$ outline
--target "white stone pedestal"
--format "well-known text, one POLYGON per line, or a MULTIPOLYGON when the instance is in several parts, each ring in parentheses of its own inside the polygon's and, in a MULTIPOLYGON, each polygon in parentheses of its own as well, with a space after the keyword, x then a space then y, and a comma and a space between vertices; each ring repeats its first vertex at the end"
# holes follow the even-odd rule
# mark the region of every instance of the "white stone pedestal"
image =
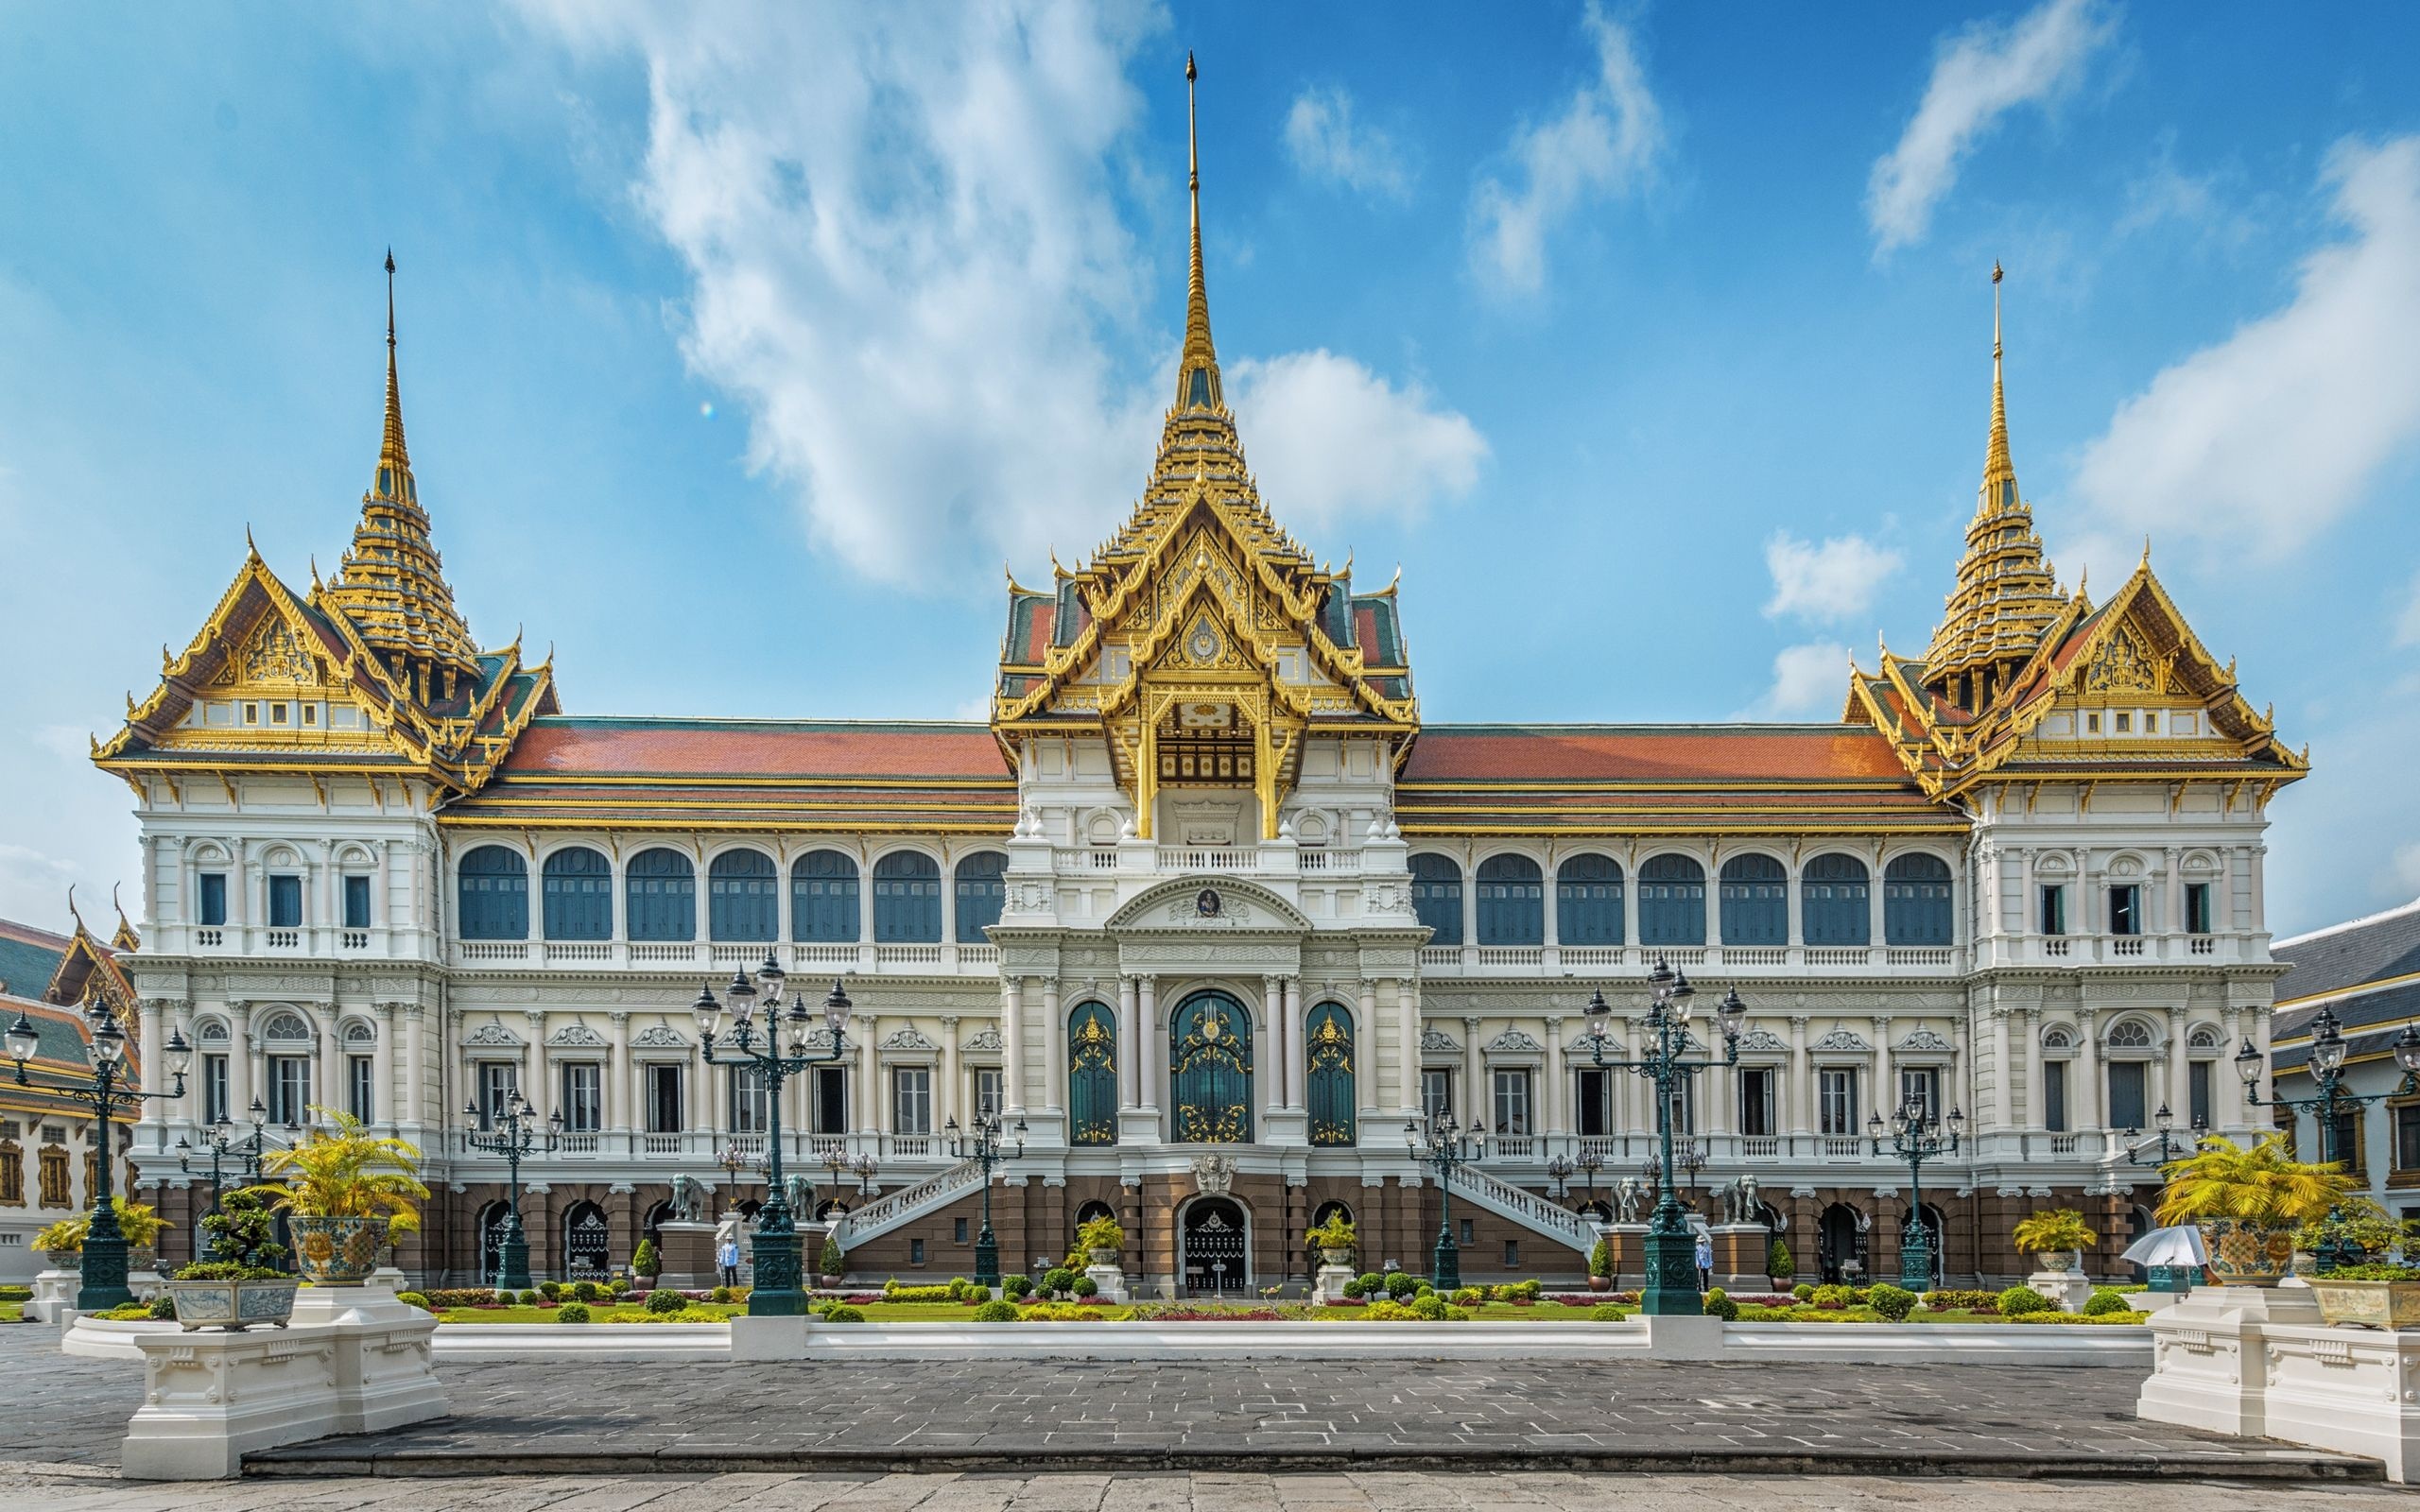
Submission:
POLYGON ((1124 1304, 1129 1298, 1122 1269, 1115 1265, 1096 1264, 1087 1267, 1082 1274, 1096 1283, 1099 1299, 1106 1303, 1124 1304))
POLYGON ((77 1292, 80 1282, 80 1272, 50 1269, 38 1273, 32 1284, 32 1299, 24 1305, 25 1315, 44 1324, 60 1324, 64 1322, 63 1314, 74 1306, 77 1292))
POLYGON ((2079 1314, 2091 1294, 2093 1283, 2080 1271, 2038 1271, 2027 1277, 2026 1285, 2048 1298, 2065 1313, 2079 1314))
POLYGON ((740 1313, 730 1319, 730 1356, 736 1361, 796 1361, 805 1356, 808 1329, 813 1321, 805 1315, 753 1315, 740 1313))
POLYGON ((1715 1361, 1723 1358, 1724 1320, 1715 1316, 1666 1315, 1642 1315, 1640 1319, 1646 1326, 1650 1359, 1664 1361, 1715 1361))
POLYGON ((2147 1324, 2153 1337, 2154 1368, 2138 1398, 2137 1417, 2239 1435, 2264 1435, 2266 1365, 2263 1338, 2269 1328, 2318 1325, 2319 1308, 2308 1289, 2204 1286, 2154 1315, 2147 1324))
POLYGON ((367 1287, 304 1287, 289 1328, 230 1333, 205 1331, 137 1336, 147 1373, 147 1398, 130 1421, 122 1450, 123 1473, 131 1480, 226 1479, 238 1474, 246 1452, 337 1435, 380 1431, 444 1416, 448 1405, 429 1362, 436 1322, 430 1314, 397 1300, 390 1289, 367 1287))
POLYGON ((1334 1304, 1345 1300, 1343 1286, 1355 1279, 1357 1274, 1350 1266, 1323 1264, 1317 1271, 1314 1282, 1314 1299, 1322 1304, 1334 1304))

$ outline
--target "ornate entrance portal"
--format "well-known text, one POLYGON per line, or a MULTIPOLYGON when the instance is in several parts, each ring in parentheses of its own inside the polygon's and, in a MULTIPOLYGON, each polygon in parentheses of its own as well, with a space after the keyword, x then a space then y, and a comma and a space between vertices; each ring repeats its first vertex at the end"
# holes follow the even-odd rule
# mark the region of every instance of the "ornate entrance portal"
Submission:
POLYGON ((582 1202, 568 1211, 564 1227, 565 1280, 602 1280, 610 1272, 609 1254, 610 1226, 604 1211, 592 1202, 582 1202))
POLYGON ((1169 1035, 1174 1141, 1184 1143, 1245 1143, 1253 1139, 1251 1107, 1253 1035, 1251 1019, 1239 1003, 1222 991, 1205 990, 1186 998, 1172 1014, 1169 1035))
POLYGON ((1217 1294, 1244 1292, 1249 1280, 1247 1221, 1239 1205, 1228 1198, 1200 1197, 1184 1211, 1182 1227, 1182 1263, 1184 1286, 1188 1293, 1217 1294))

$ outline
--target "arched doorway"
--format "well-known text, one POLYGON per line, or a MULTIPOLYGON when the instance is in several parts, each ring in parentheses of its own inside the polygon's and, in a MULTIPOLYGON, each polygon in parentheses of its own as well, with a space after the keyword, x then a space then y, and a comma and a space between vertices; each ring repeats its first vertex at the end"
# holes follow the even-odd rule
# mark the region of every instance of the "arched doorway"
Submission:
POLYGON ((501 1247, 510 1209, 504 1201, 490 1203, 482 1211, 479 1222, 479 1284, 493 1285, 501 1272, 501 1247))
POLYGON ((1174 1141, 1184 1143, 1241 1143, 1253 1141, 1252 1098, 1253 1025, 1250 1016, 1236 1000, 1221 990, 1204 990, 1186 998, 1171 1015, 1169 1035, 1174 1141))
POLYGON ((1182 1283, 1188 1293, 1208 1295, 1241 1294, 1250 1284, 1248 1218, 1239 1205, 1224 1197, 1201 1197, 1186 1206, 1181 1220, 1182 1283))
MULTIPOLYGON (((1928 1202, 1922 1207, 1921 1220, 1930 1243, 1930 1285, 1939 1287, 1945 1273, 1945 1221, 1941 1210, 1928 1202)), ((1907 1223, 1903 1218, 1902 1239, 1903 1252, 1906 1242, 1907 1223)))
POLYGON ((663 1247, 662 1224, 672 1220, 673 1212, 670 1202, 658 1201, 649 1208, 643 1225, 643 1232, 646 1238, 654 1245, 660 1253, 663 1247))
POLYGON ((1824 1210, 1818 1225, 1820 1278, 1825 1283, 1837 1283, 1863 1277, 1866 1271, 1865 1237, 1858 1211, 1845 1204, 1834 1203, 1824 1210))
POLYGON ((603 1210, 594 1202, 582 1201, 572 1206, 566 1212, 563 1223, 564 1279, 600 1280, 610 1273, 610 1225, 603 1210))

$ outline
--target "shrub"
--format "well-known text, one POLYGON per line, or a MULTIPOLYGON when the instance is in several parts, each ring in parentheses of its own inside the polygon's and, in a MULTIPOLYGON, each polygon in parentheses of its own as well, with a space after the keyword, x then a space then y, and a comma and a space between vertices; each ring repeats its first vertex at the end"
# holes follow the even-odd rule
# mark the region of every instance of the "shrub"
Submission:
POLYGON ((666 1288, 659 1288, 648 1293, 644 1305, 648 1314, 659 1315, 667 1315, 681 1312, 688 1306, 688 1298, 681 1292, 666 1288))
POLYGON ((734 1299, 732 1288, 726 1285, 717 1285, 709 1292, 707 1299, 714 1304, 730 1305, 734 1299))
POLYGON ((2079 1211, 2072 1209, 2055 1209, 2033 1212, 2017 1224, 2013 1232, 2013 1246, 2019 1251, 2034 1254, 2077 1251, 2096 1246, 2099 1236, 2084 1221, 2079 1211))
POLYGON ((1434 1295, 1434 1288, 1432 1284, 1424 1280, 1418 1283, 1413 1291, 1414 1297, 1427 1297, 1434 1295))
POLYGON ((1306 1246, 1315 1251, 1352 1251, 1357 1244, 1356 1226, 1340 1213, 1333 1213, 1326 1221, 1310 1228, 1305 1235, 1306 1246))
POLYGON ((583 1280, 575 1283, 571 1289, 571 1297, 577 1301, 593 1304, 603 1299, 603 1292, 596 1281, 583 1280))
POLYGON ((1998 1294, 1979 1290, 1934 1290, 1925 1295, 1924 1305, 1929 1311, 1971 1311, 1980 1313, 1996 1313, 1998 1309, 1998 1294))
POLYGON ((1021 1313, 1015 1304, 1006 1300, 994 1300, 986 1303, 976 1309, 972 1316, 974 1321, 986 1323, 1013 1322, 1019 1318, 1021 1313))
POLYGON ((128 1321, 149 1320, 152 1315, 150 1304, 136 1301, 121 1305, 92 1315, 105 1321, 128 1321))
POLYGON ((1408 1304, 1412 1313, 1422 1320, 1438 1321, 1465 1316, 1449 1308, 1444 1299, 1437 1296, 1432 1289, 1424 1292, 1408 1304))
POLYGON ((1075 1279, 1072 1287, 1073 1295, 1080 1298, 1090 1298, 1096 1297, 1099 1290, 1098 1282, 1088 1276, 1080 1276, 1075 1279))
POLYGON ((1886 1321, 1897 1323, 1906 1321, 1917 1303, 1917 1294, 1895 1285, 1880 1284, 1871 1288, 1869 1300, 1872 1307, 1886 1321))
POLYGON ((1543 1294, 1543 1283, 1533 1277, 1499 1289, 1499 1293, 1514 1300, 1536 1301, 1543 1294))
POLYGON ((550 1280, 539 1283, 537 1289, 548 1304, 560 1301, 565 1289, 561 1282, 550 1280))
POLYGON ((30 1301, 32 1295, 31 1287, 26 1286, 0 1285, 0 1303, 30 1301))
POLYGON ((1482 1288, 1472 1286, 1463 1286, 1452 1294, 1451 1300, 1454 1305, 1466 1307, 1478 1305, 1486 1299, 1482 1288))
POLYGON ((1769 1279, 1775 1281, 1793 1277, 1796 1269, 1793 1256, 1786 1241, 1775 1237, 1769 1248, 1767 1273, 1769 1279))
POLYGON ((466 1288, 434 1289, 426 1291, 427 1304, 433 1312, 493 1304, 496 1298, 494 1291, 491 1288, 466 1288))
POLYGON ((1826 1284, 1813 1287, 1806 1299, 1811 1301, 1816 1307, 1835 1310, 1846 1308, 1856 1300, 1854 1290, 1846 1285, 1826 1284))
POLYGON ((1599 1238, 1589 1252, 1588 1274, 1593 1277, 1608 1277, 1611 1273, 1612 1257, 1609 1243, 1605 1238, 1599 1238))
POLYGON ((586 1304, 576 1300, 563 1304, 556 1310, 555 1322, 568 1324, 586 1324, 593 1320, 592 1309, 586 1304))
POLYGON ((1114 1217, 1103 1215, 1079 1225, 1076 1236, 1077 1247, 1087 1250, 1098 1249, 1123 1250, 1126 1239, 1125 1229, 1114 1217))
POLYGON ((660 1273, 661 1265, 658 1250, 652 1239, 642 1237, 632 1256, 631 1270, 638 1275, 651 1279, 660 1273))
POLYGON ((1358 1300, 1365 1295, 1365 1288, 1361 1278, 1356 1277, 1344 1281, 1340 1292, 1345 1298, 1358 1300))
POLYGON ((1070 1293, 1077 1279, 1076 1271, 1064 1266, 1058 1266, 1046 1270, 1042 1281, 1042 1289, 1050 1296, 1055 1297, 1070 1293))
POLYGON ((866 1314, 860 1308, 843 1303, 835 1303, 823 1311, 822 1315, 825 1321, 833 1323, 851 1323, 866 1321, 866 1314))
POLYGON ((147 1305, 147 1314, 152 1320, 173 1321, 176 1316, 174 1298, 164 1292, 147 1305))
POLYGON ((1376 1321, 1406 1321, 1418 1320, 1420 1316, 1409 1304, 1392 1300, 1377 1300, 1369 1304, 1359 1314, 1363 1319, 1376 1321))
POLYGON ((521 1306, 535 1308, 549 1305, 551 1299, 534 1289, 520 1294, 519 1300, 521 1306))
POLYGON ((952 1284, 912 1285, 902 1285, 894 1280, 886 1283, 883 1294, 887 1299, 905 1302, 938 1302, 959 1300, 961 1294, 954 1290, 952 1284))
POLYGON ((1790 1294, 1797 1302, 1804 1303, 1811 1301, 1816 1289, 1812 1284, 1799 1283, 1791 1288, 1790 1294))
POLYGON ((397 1293, 397 1299, 405 1304, 431 1311, 429 1298, 424 1293, 414 1291, 406 1291, 397 1293))
POLYGON ((231 1260, 217 1260, 193 1263, 178 1268, 173 1279, 182 1280, 258 1280, 283 1279, 285 1273, 272 1268, 231 1260))
POLYGON ((2115 1313, 2131 1312, 2128 1302, 2116 1292, 2107 1288, 2096 1288, 2081 1310, 2083 1314, 2088 1316, 2100 1316, 2115 1313))
POLYGON ((1718 1317, 1727 1322, 1738 1320, 1739 1305, 1729 1297, 1724 1289, 1717 1287, 1709 1290, 1703 1296, 1702 1304, 1705 1315, 1718 1317))
POLYGON ((827 1233, 819 1260, 820 1270, 822 1275, 835 1278, 842 1277, 846 1271, 845 1252, 835 1233, 827 1233))
POLYGON ((1358 1279, 1364 1296, 1373 1296, 1384 1293, 1386 1289, 1386 1276, 1377 1272, 1362 1273, 1358 1279))
POLYGON ((1398 1270, 1385 1275, 1384 1286, 1390 1297, 1399 1300, 1416 1294, 1423 1282, 1411 1273, 1398 1270))
POLYGON ((1023 1298, 1032 1291, 1033 1283, 1030 1278, 1022 1274, 1012 1274, 1002 1279, 1001 1290, 1006 1299, 1023 1298))
POLYGON ((2029 1287, 2020 1284, 2009 1287, 1998 1296, 1998 1310, 2003 1316, 2018 1317, 2049 1310, 2052 1305, 2048 1298, 2029 1287))
POLYGON ((1629 1314, 1627 1310, 1614 1303, 1606 1302, 1592 1305, 1589 1315, 1593 1321, 1620 1321, 1625 1319, 1629 1314))

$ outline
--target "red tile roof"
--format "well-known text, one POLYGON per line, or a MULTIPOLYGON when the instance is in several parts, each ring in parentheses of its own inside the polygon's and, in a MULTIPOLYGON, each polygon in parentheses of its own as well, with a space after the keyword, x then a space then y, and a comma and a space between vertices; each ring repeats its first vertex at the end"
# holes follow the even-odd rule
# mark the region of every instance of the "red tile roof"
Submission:
POLYGON ((1884 736, 1865 726, 1746 727, 1429 726, 1421 733, 1402 775, 1407 783, 1530 782, 1815 782, 1908 785, 1908 773, 1884 736))
POLYGON ((979 724, 788 722, 724 720, 544 718, 532 721, 499 771, 503 780, 590 776, 641 776, 954 779, 1010 780, 1004 758, 987 728, 979 724))

